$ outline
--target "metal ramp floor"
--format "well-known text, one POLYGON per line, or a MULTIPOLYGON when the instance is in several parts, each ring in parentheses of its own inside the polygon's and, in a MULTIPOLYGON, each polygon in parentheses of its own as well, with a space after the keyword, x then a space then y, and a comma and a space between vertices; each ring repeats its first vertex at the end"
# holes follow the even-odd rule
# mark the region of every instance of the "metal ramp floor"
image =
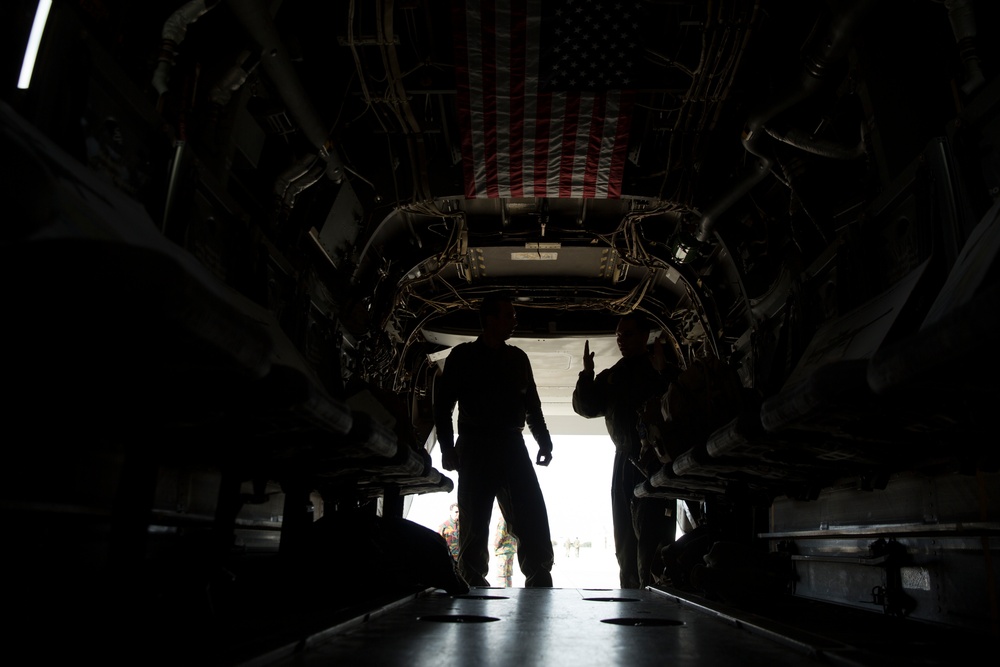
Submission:
POLYGON ((380 608, 244 663, 245 667, 257 666, 396 665, 420 666, 455 665, 668 665, 679 667, 729 664, 770 666, 820 664, 865 665, 894 663, 884 655, 871 655, 848 644, 747 614, 735 615, 657 590, 473 588, 469 595, 452 597, 440 591, 427 591, 380 608))

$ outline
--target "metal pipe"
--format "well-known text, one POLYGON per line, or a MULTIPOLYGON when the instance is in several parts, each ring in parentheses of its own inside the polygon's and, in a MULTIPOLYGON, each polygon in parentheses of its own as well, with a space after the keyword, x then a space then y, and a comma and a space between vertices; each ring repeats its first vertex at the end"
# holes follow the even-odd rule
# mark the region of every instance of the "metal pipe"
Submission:
POLYGON ((174 57, 178 47, 185 39, 187 28, 202 16, 217 5, 219 0, 191 0, 178 9, 165 21, 161 33, 161 47, 158 59, 158 63, 153 75, 151 84, 160 96, 169 91, 169 74, 174 62, 174 57))
POLYGON ((299 194, 319 181, 323 176, 325 172, 324 164, 316 164, 304 174, 291 182, 284 195, 283 202, 286 207, 290 209, 294 207, 295 201, 299 194))
POLYGON ((161 221, 161 232, 165 233, 169 224, 176 197, 177 188, 181 167, 185 154, 186 142, 178 140, 175 144, 175 150, 170 172, 164 206, 163 217, 161 221))
POLYGON ((403 81, 396 50, 392 38, 394 33, 393 22, 394 5, 393 0, 383 0, 384 4, 383 28, 384 32, 380 41, 384 61, 387 63, 386 74, 390 88, 395 90, 394 103, 403 126, 403 132, 407 139, 413 172, 414 198, 418 200, 431 200, 429 177, 423 136, 420 126, 413 113, 403 81))
POLYGON ((886 555, 872 557, 824 556, 798 555, 790 555, 791 561, 836 563, 878 566, 884 565, 889 560, 890 556, 886 555))
POLYGON ((290 114, 308 141, 317 149, 317 153, 327 165, 326 174, 332 180, 339 183, 343 180, 343 161, 328 140, 328 130, 308 97, 271 17, 260 0, 227 0, 234 14, 261 49, 263 66, 268 76, 277 89, 290 114))
POLYGON ((804 151, 823 157, 841 160, 852 160, 862 157, 865 153, 865 142, 863 134, 858 144, 852 146, 846 146, 833 141, 818 139, 799 129, 793 128, 785 130, 768 127, 764 129, 769 136, 776 140, 804 151))
POLYGON ((858 0, 850 8, 834 16, 825 31, 816 31, 816 35, 806 47, 800 75, 797 81, 790 83, 788 87, 750 115, 744 130, 743 142, 748 151, 759 156, 767 149, 766 133, 761 132, 766 122, 819 91, 830 77, 833 67, 847 55, 857 26, 869 13, 875 4, 874 0, 858 0))
POLYGON ((280 174, 275 184, 275 194, 278 200, 284 200, 292 183, 301 178, 311 169, 316 162, 317 158, 312 155, 305 155, 296 160, 293 164, 280 174))
POLYGON ((228 70, 212 88, 209 94, 209 98, 213 104, 224 108, 229 102, 233 93, 240 89, 246 81, 249 75, 260 62, 259 54, 253 54, 249 51, 244 51, 233 66, 228 70))
POLYGON ((845 57, 850 48, 853 36, 859 24, 869 14, 876 0, 857 0, 851 7, 835 14, 825 31, 817 31, 805 50, 805 56, 799 78, 749 115, 743 131, 742 142, 747 151, 758 158, 757 162, 745 173, 731 190, 726 194, 701 217, 695 237, 703 243, 710 239, 720 215, 726 211, 766 177, 774 163, 773 150, 773 139, 765 130, 765 123, 816 93, 827 83, 834 65, 845 57))
POLYGON ((981 69, 980 62, 975 44, 977 31, 972 0, 946 0, 945 5, 947 9, 949 19, 965 71, 965 79, 961 86, 962 91, 967 95, 973 93, 985 83, 985 77, 981 69))
POLYGON ((702 214, 699 223, 699 227, 695 236, 699 242, 704 243, 708 241, 712 234, 719 217, 744 196, 756 185, 762 181, 770 172, 773 162, 772 158, 760 156, 757 160, 742 176, 733 188, 716 201, 712 207, 702 214))

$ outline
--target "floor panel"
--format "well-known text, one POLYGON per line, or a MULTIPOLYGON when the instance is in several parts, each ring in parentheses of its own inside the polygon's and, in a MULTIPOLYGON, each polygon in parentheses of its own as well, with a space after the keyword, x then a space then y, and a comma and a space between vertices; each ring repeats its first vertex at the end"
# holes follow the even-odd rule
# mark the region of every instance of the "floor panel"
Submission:
POLYGON ((831 664, 809 656, 809 646, 792 647, 737 626, 732 622, 653 591, 573 589, 478 588, 469 595, 453 598, 441 592, 424 593, 311 638, 307 646, 289 647, 284 654, 272 654, 265 664, 309 666, 342 665, 506 665, 666 665, 766 664, 777 667, 784 665, 831 664))

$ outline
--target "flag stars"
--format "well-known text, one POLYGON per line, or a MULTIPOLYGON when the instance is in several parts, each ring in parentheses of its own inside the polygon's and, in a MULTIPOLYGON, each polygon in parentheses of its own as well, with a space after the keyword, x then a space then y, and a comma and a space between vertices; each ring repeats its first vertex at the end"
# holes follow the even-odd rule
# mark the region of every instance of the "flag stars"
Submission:
POLYGON ((621 87, 623 74, 629 71, 625 62, 632 57, 638 47, 637 30, 640 3, 624 0, 564 0, 559 7, 552 7, 551 40, 548 44, 547 64, 549 68, 546 78, 547 84, 562 89, 578 86, 586 88, 608 89, 621 87))

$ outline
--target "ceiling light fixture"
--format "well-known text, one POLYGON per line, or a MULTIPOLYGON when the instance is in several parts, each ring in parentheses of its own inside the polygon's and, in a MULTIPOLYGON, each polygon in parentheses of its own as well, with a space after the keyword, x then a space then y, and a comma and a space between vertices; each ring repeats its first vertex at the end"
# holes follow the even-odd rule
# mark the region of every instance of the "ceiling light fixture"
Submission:
POLYGON ((51 6, 51 0, 40 0, 38 5, 26 48, 18 81, 17 88, 24 90, 29 87, 33 72, 39 47, 51 6))

